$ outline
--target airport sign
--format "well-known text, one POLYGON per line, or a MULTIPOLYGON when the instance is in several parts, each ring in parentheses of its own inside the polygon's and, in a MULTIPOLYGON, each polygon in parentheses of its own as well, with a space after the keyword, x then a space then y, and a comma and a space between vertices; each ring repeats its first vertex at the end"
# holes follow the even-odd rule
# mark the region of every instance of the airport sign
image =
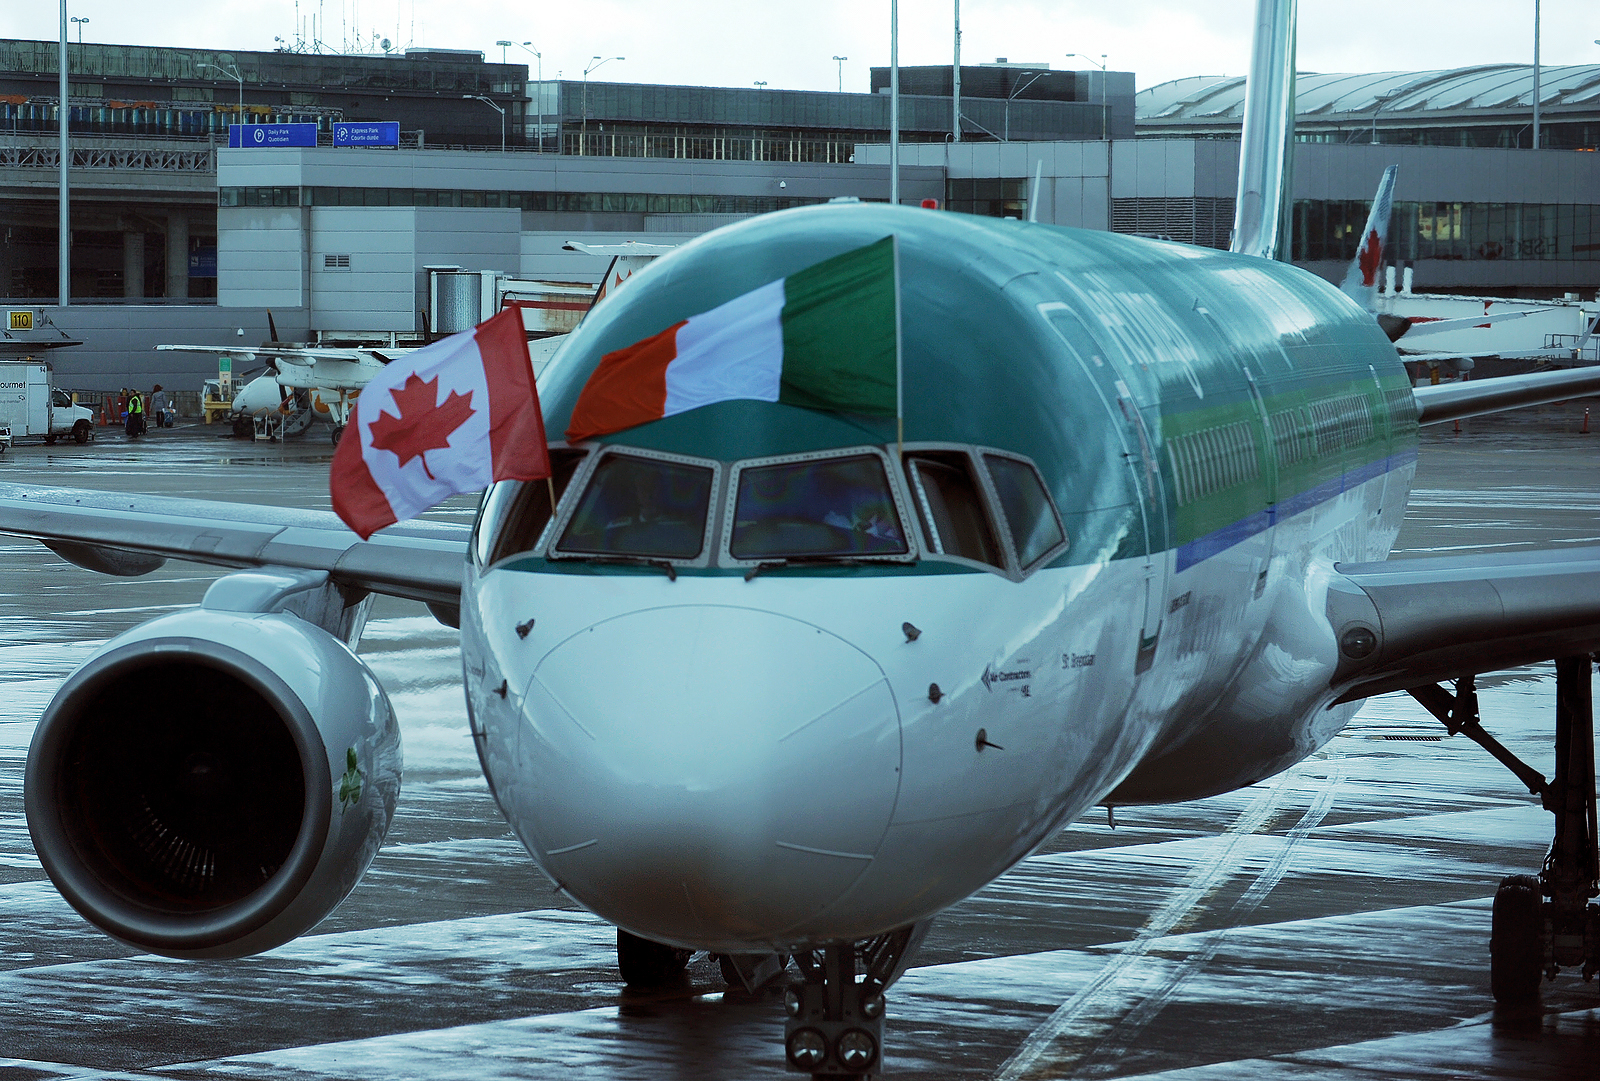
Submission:
POLYGON ((333 145, 338 146, 364 146, 397 147, 399 143, 399 122, 342 122, 333 124, 333 145))
POLYGON ((238 124, 229 126, 229 148, 276 147, 316 147, 318 125, 314 123, 281 123, 277 124, 238 124))

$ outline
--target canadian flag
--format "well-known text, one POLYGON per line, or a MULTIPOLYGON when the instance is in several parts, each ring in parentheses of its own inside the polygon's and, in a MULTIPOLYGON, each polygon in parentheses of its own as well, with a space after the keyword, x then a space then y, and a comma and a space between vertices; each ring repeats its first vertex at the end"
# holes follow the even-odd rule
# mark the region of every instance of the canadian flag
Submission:
POLYGON ((509 307, 471 331, 455 334, 389 364, 364 387, 330 469, 332 506, 344 522, 364 540, 385 526, 408 519, 456 494, 481 490, 495 480, 536 480, 552 474, 539 402, 519 309, 509 307))

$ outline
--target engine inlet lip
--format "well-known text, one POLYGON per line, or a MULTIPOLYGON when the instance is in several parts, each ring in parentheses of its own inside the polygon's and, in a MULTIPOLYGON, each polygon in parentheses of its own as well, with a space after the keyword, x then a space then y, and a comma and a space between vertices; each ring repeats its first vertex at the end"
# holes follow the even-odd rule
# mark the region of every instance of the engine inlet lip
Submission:
POLYGON ((30 834, 44 869, 63 897, 86 918, 112 936, 151 952, 206 950, 229 943, 265 926, 295 902, 318 865, 329 834, 333 804, 332 777, 325 748, 314 721, 297 694, 267 666, 247 654, 214 641, 181 635, 131 641, 90 660, 64 683, 42 715, 31 744, 24 776, 24 806, 30 834), (54 793, 63 758, 78 728, 79 712, 65 703, 88 703, 120 676, 152 665, 172 662, 205 666, 231 676, 262 697, 286 723, 302 766, 306 801, 298 834, 283 864, 261 888, 245 898, 203 913, 169 914, 130 901, 79 860, 54 793))

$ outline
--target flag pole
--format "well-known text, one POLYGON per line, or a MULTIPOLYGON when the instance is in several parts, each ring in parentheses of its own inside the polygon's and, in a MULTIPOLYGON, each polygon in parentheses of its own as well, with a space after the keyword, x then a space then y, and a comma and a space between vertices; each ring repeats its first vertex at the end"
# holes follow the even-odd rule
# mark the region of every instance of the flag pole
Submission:
POLYGON ((904 424, 903 419, 903 376, 902 353, 902 333, 898 237, 895 233, 892 238, 894 274, 895 326, 897 457, 903 462, 904 424))

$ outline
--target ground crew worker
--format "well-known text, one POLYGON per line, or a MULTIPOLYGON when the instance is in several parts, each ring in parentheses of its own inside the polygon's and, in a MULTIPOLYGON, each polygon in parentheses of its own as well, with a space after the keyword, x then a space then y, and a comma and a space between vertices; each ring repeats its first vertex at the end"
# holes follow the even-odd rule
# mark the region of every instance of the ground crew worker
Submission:
POLYGON ((134 438, 144 433, 145 418, 142 398, 137 391, 130 390, 128 400, 128 411, 126 433, 128 437, 134 438))

